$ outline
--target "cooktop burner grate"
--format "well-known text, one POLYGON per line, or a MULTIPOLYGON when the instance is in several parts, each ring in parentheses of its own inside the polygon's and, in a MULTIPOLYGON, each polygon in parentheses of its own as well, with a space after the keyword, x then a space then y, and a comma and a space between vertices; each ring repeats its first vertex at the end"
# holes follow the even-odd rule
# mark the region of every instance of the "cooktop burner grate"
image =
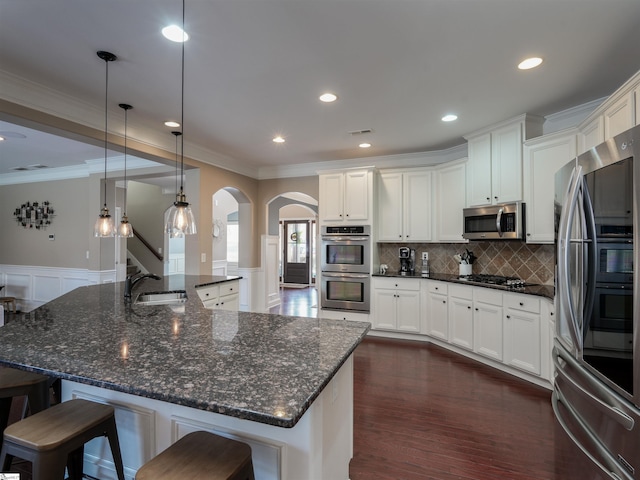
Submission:
POLYGON ((521 287, 525 286, 525 282, 521 279, 516 277, 511 277, 495 275, 483 274, 473 274, 466 276, 460 276, 459 279, 475 283, 487 284, 503 286, 514 287, 521 287))

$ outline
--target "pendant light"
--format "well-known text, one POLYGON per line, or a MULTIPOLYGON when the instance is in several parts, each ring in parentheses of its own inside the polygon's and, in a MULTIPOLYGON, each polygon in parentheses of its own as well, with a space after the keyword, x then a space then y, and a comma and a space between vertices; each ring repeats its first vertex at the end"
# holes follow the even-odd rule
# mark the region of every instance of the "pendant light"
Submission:
POLYGON ((104 143, 105 170, 104 177, 104 204, 102 209, 94 226, 94 237, 113 237, 116 232, 113 220, 107 207, 107 150, 108 138, 107 140, 108 130, 108 65, 110 61, 115 61, 117 57, 112 53, 104 51, 97 51, 98 57, 105 61, 106 70, 105 81, 105 120, 104 143))
POLYGON ((129 222, 126 214, 128 185, 127 182, 127 116, 128 110, 133 108, 131 105, 122 103, 118 106, 124 110, 124 187, 125 185, 124 194, 124 205, 122 218, 119 226, 117 236, 125 238, 130 238, 134 236, 132 225, 129 222))
MULTIPOLYGON (((196 234, 197 230, 194 216, 189 204, 186 199, 183 186, 184 172, 184 138, 181 133, 180 138, 181 142, 180 155, 181 159, 180 164, 180 188, 176 195, 176 200, 169 209, 165 231, 172 237, 181 237, 188 234, 196 234)), ((182 23, 183 39, 182 43, 181 90, 181 117, 182 133, 184 132, 184 88, 185 54, 184 52, 186 37, 184 33, 185 19, 185 1, 183 0, 182 5, 182 23)))

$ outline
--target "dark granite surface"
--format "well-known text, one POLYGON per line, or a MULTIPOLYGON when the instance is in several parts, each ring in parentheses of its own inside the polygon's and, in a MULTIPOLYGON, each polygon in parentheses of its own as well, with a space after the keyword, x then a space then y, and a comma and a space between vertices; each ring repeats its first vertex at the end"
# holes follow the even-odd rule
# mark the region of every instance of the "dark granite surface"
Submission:
POLYGON ((78 288, 26 314, 24 320, 12 322, 0 329, 0 363, 69 380, 282 427, 293 427, 370 329, 369 323, 204 309, 194 286, 215 283, 221 277, 173 276, 159 281, 148 279, 136 285, 133 293, 185 289, 189 298, 181 306, 124 304, 123 297, 124 282, 78 288))
POLYGON ((544 297, 554 301, 555 291, 554 286, 546 285, 527 285, 523 287, 515 288, 497 285, 471 282, 457 275, 447 274, 431 273, 427 276, 423 276, 419 271, 413 274, 402 275, 398 272, 388 272, 384 275, 380 274, 373 274, 374 277, 411 278, 417 279, 424 278, 442 281, 482 287, 487 288, 495 289, 507 292, 519 293, 544 297))

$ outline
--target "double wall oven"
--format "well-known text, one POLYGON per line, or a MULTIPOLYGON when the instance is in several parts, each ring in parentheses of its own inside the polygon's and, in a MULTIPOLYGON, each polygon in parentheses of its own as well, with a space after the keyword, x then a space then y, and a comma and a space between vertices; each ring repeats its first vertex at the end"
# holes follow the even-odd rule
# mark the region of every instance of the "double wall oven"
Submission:
POLYGON ((363 226, 323 226, 321 232, 321 307, 326 309, 349 310, 364 312, 370 312, 370 292, 371 234, 369 225, 363 226))

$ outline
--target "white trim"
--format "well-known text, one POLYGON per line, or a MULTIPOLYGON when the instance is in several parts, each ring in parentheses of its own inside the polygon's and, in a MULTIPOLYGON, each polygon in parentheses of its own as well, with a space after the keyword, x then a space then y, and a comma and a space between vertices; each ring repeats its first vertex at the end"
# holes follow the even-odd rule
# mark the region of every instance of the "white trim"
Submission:
POLYGON ((115 282, 116 270, 96 271, 90 271, 86 269, 15 265, 0 265, 0 283, 6 285, 1 294, 15 297, 19 310, 28 312, 76 288, 93 284, 115 282))

